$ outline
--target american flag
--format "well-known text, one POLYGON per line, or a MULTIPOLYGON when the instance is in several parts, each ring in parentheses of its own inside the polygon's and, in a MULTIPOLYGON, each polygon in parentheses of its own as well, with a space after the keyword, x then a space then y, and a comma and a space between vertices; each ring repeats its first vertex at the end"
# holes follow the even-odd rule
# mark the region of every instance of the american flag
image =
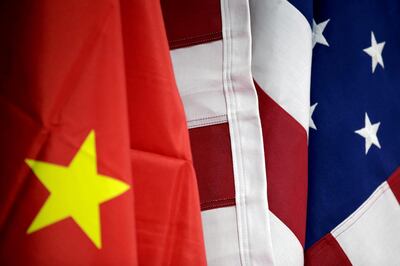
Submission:
POLYGON ((200 6, 176 0, 164 2, 164 13, 178 87, 185 106, 199 187, 208 264, 213 265, 378 265, 400 264, 400 243, 399 172, 395 172, 399 165, 400 141, 398 117, 400 113, 400 36, 399 1, 283 1, 279 0, 221 1, 221 7, 214 1, 203 1, 200 6), (266 179, 267 194, 256 189, 263 184, 262 178, 266 179), (260 167, 265 160, 265 173, 260 167), (220 7, 221 21, 217 22, 220 7), (183 36, 178 38, 178 29, 183 36))

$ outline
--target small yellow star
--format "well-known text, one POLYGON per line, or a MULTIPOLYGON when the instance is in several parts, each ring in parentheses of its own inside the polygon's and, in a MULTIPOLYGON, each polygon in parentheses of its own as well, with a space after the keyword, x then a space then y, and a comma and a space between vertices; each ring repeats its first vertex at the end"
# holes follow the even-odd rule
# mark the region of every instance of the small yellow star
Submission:
POLYGON ((32 222, 27 231, 28 234, 35 232, 43 228, 65 219, 71 217, 95 245, 99 250, 101 247, 101 229, 99 205, 104 202, 114 198, 129 190, 129 185, 110 177, 101 175, 97 173, 96 153, 95 142, 95 132, 91 131, 72 160, 69 166, 65 166, 44 162, 27 159, 26 162, 30 167, 37 177, 50 193, 48 198, 32 222))

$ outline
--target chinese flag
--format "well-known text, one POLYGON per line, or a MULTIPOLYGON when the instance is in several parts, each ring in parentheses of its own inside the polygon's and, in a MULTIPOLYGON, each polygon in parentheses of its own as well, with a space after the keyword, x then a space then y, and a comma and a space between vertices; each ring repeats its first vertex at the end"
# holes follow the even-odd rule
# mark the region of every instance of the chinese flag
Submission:
POLYGON ((64 1, 43 0, 39 1, 3 1, 0 5, 0 33, 2 37, 0 44, 0 178, 0 265, 135 265, 137 261, 134 203, 131 165, 127 101, 120 10, 118 0, 72 0, 64 1))
POLYGON ((110 0, 26 1, 4 1, 0 5, 0 33, 3 38, 0 47, 0 265, 206 265, 201 225, 199 201, 184 113, 174 80, 159 2, 155 0, 110 0))

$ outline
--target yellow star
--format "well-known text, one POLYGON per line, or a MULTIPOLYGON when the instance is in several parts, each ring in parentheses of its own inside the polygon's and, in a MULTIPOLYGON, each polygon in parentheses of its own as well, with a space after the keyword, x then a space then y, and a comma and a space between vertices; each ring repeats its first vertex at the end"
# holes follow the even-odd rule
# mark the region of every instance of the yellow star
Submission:
POLYGON ((27 233, 29 234, 62 220, 71 217, 95 245, 99 250, 101 247, 101 230, 99 205, 104 202, 116 197, 127 191, 130 187, 127 184, 107 176, 104 176, 97 173, 95 140, 95 132, 91 131, 72 160, 68 167, 60 165, 27 159, 26 162, 41 182, 47 189, 50 193, 50 195, 29 227, 27 233))

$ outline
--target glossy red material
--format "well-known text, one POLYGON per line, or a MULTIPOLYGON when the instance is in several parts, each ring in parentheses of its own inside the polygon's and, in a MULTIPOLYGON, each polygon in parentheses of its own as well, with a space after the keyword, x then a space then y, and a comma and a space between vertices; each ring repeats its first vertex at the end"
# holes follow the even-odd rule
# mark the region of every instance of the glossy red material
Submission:
POLYGON ((200 205, 196 180, 192 162, 188 131, 182 103, 175 83, 168 45, 159 1, 153 0, 137 1, 121 0, 121 5, 124 45, 126 85, 127 84, 130 139, 133 185, 135 202, 138 254, 139 265, 206 265, 200 211, 200 205))
POLYGON ((159 1, 103 0, 87 0, 55 1, 45 0, 40 2, 22 1, 5 1, 0 4, 0 34, 4 37, 0 45, 0 177, 0 262, 6 265, 201 265, 206 265, 200 214, 200 206, 184 113, 173 75, 159 1), (131 185, 131 189, 122 195, 100 205, 102 245, 98 250, 70 217, 31 234, 25 232, 50 193, 33 174, 23 160, 30 158, 67 166, 91 129, 96 133, 97 164, 99 173, 119 179, 131 185))

